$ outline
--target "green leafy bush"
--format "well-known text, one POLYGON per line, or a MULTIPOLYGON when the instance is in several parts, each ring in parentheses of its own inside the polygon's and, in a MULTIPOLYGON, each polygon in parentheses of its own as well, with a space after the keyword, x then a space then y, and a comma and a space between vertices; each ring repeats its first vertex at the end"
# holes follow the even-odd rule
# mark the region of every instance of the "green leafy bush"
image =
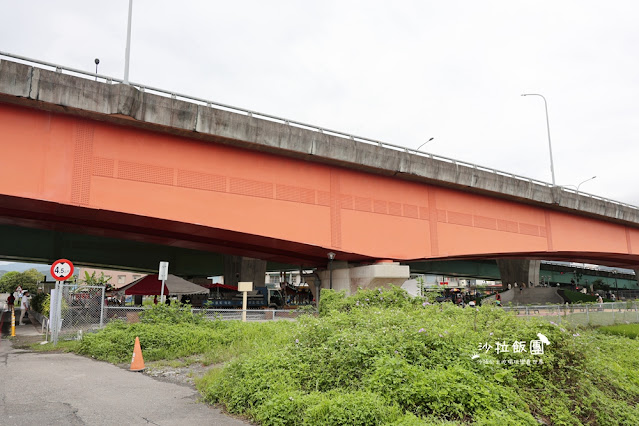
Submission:
POLYGON ((207 401, 224 403, 231 412, 248 414, 262 424, 302 425, 309 424, 433 424, 460 423, 534 425, 541 421, 554 424, 614 424, 619 419, 628 424, 639 421, 635 402, 639 396, 639 376, 629 348, 611 347, 606 337, 592 332, 565 329, 556 324, 534 319, 522 320, 498 308, 463 309, 449 304, 435 305, 401 296, 398 289, 365 291, 349 297, 337 292, 322 292, 320 318, 306 317, 299 320, 283 346, 270 346, 238 358, 199 383, 199 388, 207 401), (532 356, 527 351, 523 353, 482 351, 478 348, 485 343, 539 340, 538 333, 543 334, 551 343, 541 357, 543 364, 523 363, 532 356), (475 356, 490 363, 478 362, 475 356))
POLYGON ((202 313, 192 313, 191 309, 191 305, 176 303, 172 305, 161 304, 155 305, 140 313, 140 318, 141 322, 149 324, 169 324, 173 325, 178 324, 203 324, 207 321, 202 313))
POLYGON ((571 290, 566 290, 562 290, 564 295, 571 303, 583 303, 596 302, 598 297, 571 290))
POLYGON ((292 425, 375 424, 416 425, 431 424, 532 425, 540 423, 569 425, 590 424, 639 424, 639 359, 635 355, 639 349, 639 340, 587 330, 570 329, 544 320, 519 318, 496 307, 463 308, 448 304, 430 304, 427 300, 410 298, 397 288, 364 291, 349 297, 337 292, 323 291, 321 298, 321 317, 306 315, 293 322, 242 323, 235 321, 208 321, 187 312, 160 307, 143 316, 143 321, 135 324, 114 323, 97 333, 85 336, 78 347, 82 353, 113 362, 129 362, 135 337, 139 335, 145 360, 171 359, 198 354, 209 362, 227 361, 199 380, 196 385, 206 401, 224 404, 228 412, 244 414, 263 425, 292 425), (531 355, 529 345, 524 352, 496 352, 496 343, 539 340, 542 334, 550 343, 542 355, 531 355))
MULTIPOLYGON (((581 303, 593 303, 597 302, 598 298, 597 296, 586 294, 579 292, 571 290, 561 290, 566 298, 572 303, 578 304, 581 303)), ((609 299, 603 298, 603 302, 613 302, 609 299)))
POLYGON ((350 312, 353 308, 368 307, 400 308, 409 307, 432 303, 436 295, 434 294, 428 294, 423 297, 412 297, 407 292, 396 286, 392 285, 385 289, 383 288, 360 290, 352 296, 346 297, 344 291, 337 292, 333 291, 322 291, 320 299, 320 314, 325 315, 334 312, 350 312))
MULTIPOLYGON (((51 294, 39 293, 31 299, 31 305, 32 309, 40 313, 46 317, 49 317, 50 313, 51 294)), ((63 316, 68 310, 68 304, 64 298, 61 302, 61 309, 63 316)))
POLYGON ((35 295, 31 298, 31 309, 44 315, 48 317, 49 307, 50 295, 45 293, 40 292, 35 295))
POLYGON ((193 315, 188 309, 158 305, 141 315, 141 322, 130 324, 119 321, 114 321, 95 333, 85 334, 78 348, 78 353, 114 363, 122 363, 130 361, 136 336, 139 337, 144 358, 146 361, 170 360, 199 354, 202 362, 206 364, 221 362, 234 358, 239 354, 253 351, 266 340, 269 345, 277 345, 293 324, 287 321, 266 323, 242 323, 234 321, 208 321, 198 314, 193 315))

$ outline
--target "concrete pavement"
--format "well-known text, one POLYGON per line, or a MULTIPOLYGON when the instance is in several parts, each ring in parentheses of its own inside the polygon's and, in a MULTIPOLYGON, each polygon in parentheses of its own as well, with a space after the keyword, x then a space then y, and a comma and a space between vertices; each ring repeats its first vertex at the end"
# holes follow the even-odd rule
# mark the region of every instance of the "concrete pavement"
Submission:
MULTIPOLYGON (((224 415, 221 411, 198 401, 199 393, 190 387, 159 381, 143 374, 129 371, 110 364, 67 353, 39 353, 14 348, 11 340, 4 335, 0 342, 0 424, 7 426, 22 426, 39 424, 54 425, 112 425, 116 424, 139 425, 186 425, 199 424, 222 425, 245 425, 249 423, 224 415)), ((40 329, 32 324, 16 327, 17 338, 32 334, 36 340, 40 329)))

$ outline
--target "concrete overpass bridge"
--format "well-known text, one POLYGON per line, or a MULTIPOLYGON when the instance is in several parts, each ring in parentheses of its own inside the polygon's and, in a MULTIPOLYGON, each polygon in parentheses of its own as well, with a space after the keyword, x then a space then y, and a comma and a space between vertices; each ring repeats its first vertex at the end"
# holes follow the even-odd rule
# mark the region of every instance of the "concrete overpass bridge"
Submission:
MULTIPOLYGON (((637 276, 626 270, 609 270, 605 268, 593 268, 580 265, 542 261, 539 267, 539 283, 555 285, 559 283, 564 286, 574 283, 581 285, 586 285, 598 282, 611 288, 626 290, 638 290, 637 276)), ((495 260, 448 260, 446 261, 420 261, 410 262, 411 274, 427 274, 446 277, 469 278, 477 278, 492 281, 501 280, 501 271, 495 260)))
POLYGON ((61 256, 78 259, 83 264, 134 267, 158 264, 160 254, 170 252, 186 270, 192 254, 216 268, 241 279, 245 270, 256 270, 259 276, 267 263, 326 268, 328 251, 336 253, 336 287, 355 289, 368 273, 385 281, 407 275, 406 268, 381 261, 407 261, 425 259, 499 259, 502 279, 531 281, 530 259, 565 260, 635 268, 639 263, 639 208, 507 173, 320 128, 182 96, 156 94, 157 90, 118 83, 113 78, 104 82, 6 60, 0 61, 0 223, 4 236, 0 255, 9 258, 28 258, 49 261, 61 256))

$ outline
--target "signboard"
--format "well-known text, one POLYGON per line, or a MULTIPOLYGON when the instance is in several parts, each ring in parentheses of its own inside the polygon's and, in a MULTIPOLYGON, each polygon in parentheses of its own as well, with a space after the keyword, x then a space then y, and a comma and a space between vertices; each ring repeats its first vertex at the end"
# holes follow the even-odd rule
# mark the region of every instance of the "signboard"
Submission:
POLYGON ((69 279, 73 275, 74 269, 72 262, 66 259, 59 259, 54 262, 51 267, 50 271, 52 276, 55 280, 62 281, 69 279))
POLYGON ((253 282, 238 282, 238 291, 245 292, 254 290, 253 289, 253 282))
POLYGON ((168 272, 169 262, 163 261, 161 261, 159 265, 159 270, 158 279, 161 280, 167 280, 168 278, 168 272))
POLYGON ((238 282, 238 291, 242 292, 243 301, 242 306, 242 321, 246 323, 247 301, 247 294, 248 292, 253 290, 253 282, 238 282))

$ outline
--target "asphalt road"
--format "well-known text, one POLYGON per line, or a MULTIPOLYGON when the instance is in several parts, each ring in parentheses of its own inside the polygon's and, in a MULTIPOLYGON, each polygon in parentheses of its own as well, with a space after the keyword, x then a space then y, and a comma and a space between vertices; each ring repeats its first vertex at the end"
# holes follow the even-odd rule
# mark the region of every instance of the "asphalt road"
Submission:
MULTIPOLYGON (((159 381, 143 374, 129 371, 110 364, 71 354, 59 353, 39 353, 13 348, 10 340, 4 337, 0 342, 0 424, 5 426, 48 425, 189 425, 197 424, 214 425, 247 425, 248 423, 225 415, 218 410, 198 401, 199 394, 192 387, 159 381)), ((34 328, 31 324, 20 327, 27 327, 34 328)))

